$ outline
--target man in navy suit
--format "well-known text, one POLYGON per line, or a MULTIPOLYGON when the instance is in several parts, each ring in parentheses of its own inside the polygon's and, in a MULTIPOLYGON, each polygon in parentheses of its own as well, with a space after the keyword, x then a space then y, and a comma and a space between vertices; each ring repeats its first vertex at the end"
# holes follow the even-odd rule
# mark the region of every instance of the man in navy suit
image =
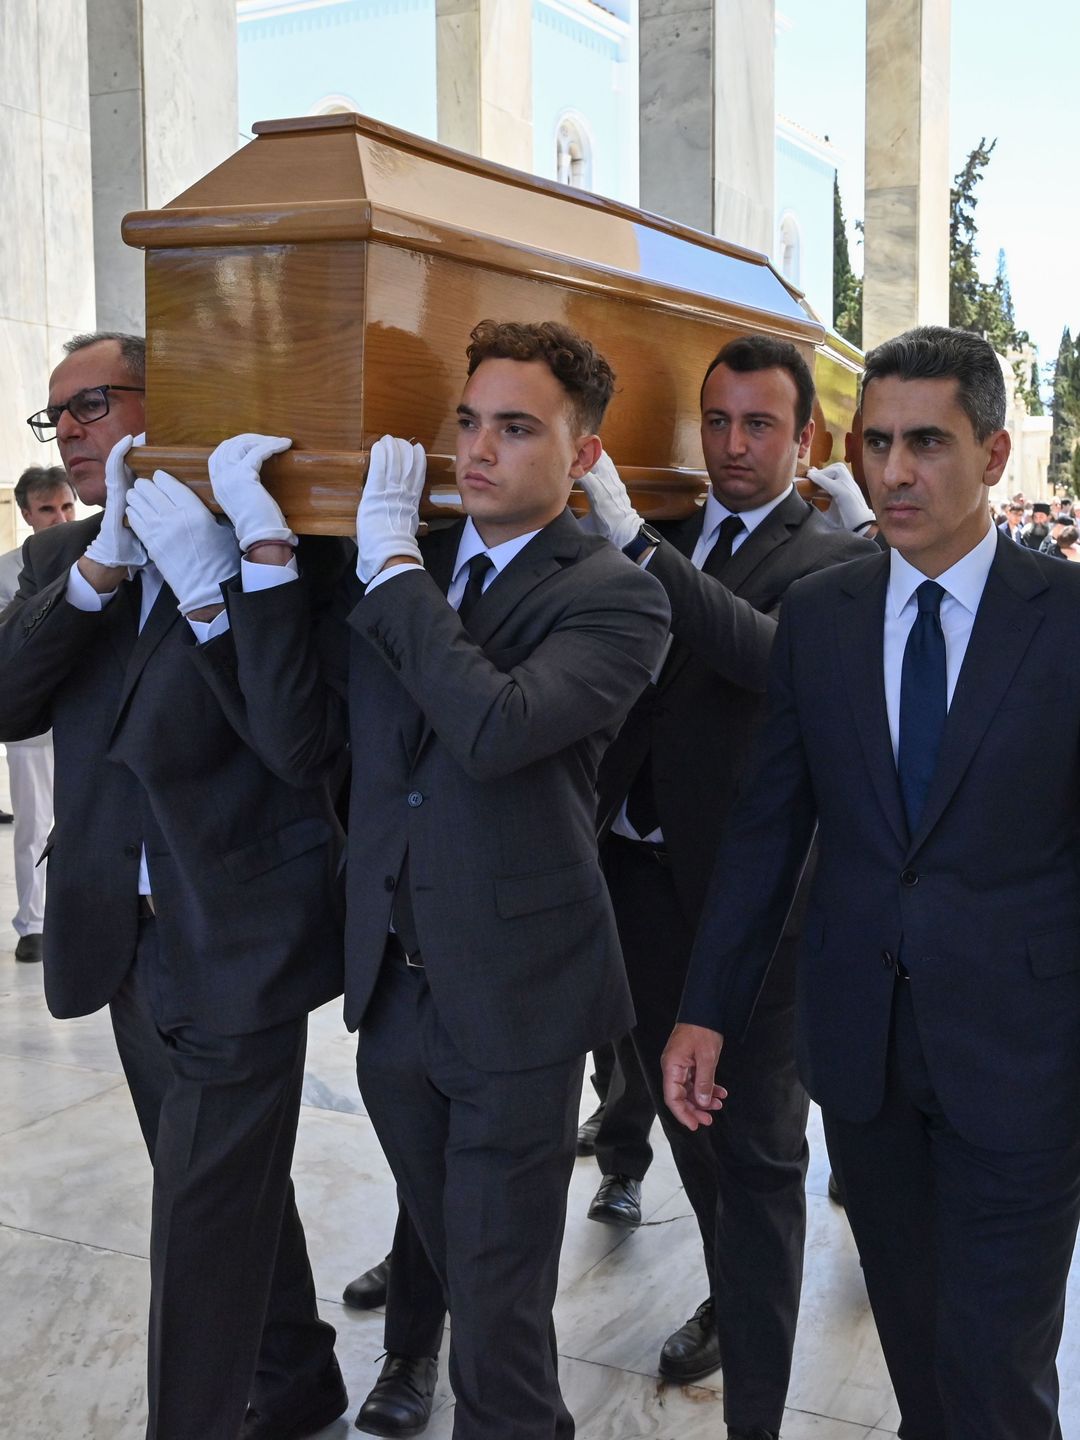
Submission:
POLYGON ((720 1103, 741 1104, 713 1082, 724 1035, 740 1036, 750 1019, 816 826, 819 847, 798 962, 798 1043, 801 1078, 822 1107, 831 1159, 840 1181, 899 1406, 903 1440, 1053 1440, 1058 1437, 1056 1357, 1080 1204, 1080 932, 1073 897, 1080 856, 1080 677, 1051 663, 1058 636, 1080 607, 1080 577, 996 533, 986 499, 1010 455, 1000 365, 989 344, 969 333, 924 326, 869 353, 861 398, 865 476, 889 552, 808 577, 788 593, 773 652, 768 715, 755 765, 722 840, 676 1028, 664 1053, 665 1099, 686 1126, 725 1122, 720 1103), (1021 744, 1064 756, 1060 781, 1036 808, 1004 778, 1021 744))

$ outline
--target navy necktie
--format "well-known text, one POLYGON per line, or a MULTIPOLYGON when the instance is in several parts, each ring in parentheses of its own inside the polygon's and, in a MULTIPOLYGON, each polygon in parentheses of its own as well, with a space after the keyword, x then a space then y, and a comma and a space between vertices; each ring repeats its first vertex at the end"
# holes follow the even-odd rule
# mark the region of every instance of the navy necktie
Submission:
POLYGON ((469 616, 483 593, 483 584, 488 571, 493 568, 494 563, 486 551, 482 551, 472 557, 468 562, 469 576, 457 613, 467 629, 469 616))
POLYGON ((945 640, 940 621, 940 605, 946 591, 934 581, 924 581, 916 592, 918 612, 908 637, 902 664, 898 755, 897 760, 899 781, 911 834, 916 830, 935 769, 947 712, 947 669, 945 640))

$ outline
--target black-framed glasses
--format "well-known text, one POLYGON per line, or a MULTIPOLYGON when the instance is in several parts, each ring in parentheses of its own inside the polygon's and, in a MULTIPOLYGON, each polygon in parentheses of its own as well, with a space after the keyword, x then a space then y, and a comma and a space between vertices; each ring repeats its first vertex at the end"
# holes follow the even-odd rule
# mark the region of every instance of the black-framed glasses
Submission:
POLYGON ((76 422, 83 424, 94 423, 109 414, 109 391, 120 391, 145 394, 144 387, 106 384, 81 390, 61 405, 51 405, 28 418, 27 423, 38 440, 46 442, 55 438, 57 425, 64 411, 68 411, 76 422))

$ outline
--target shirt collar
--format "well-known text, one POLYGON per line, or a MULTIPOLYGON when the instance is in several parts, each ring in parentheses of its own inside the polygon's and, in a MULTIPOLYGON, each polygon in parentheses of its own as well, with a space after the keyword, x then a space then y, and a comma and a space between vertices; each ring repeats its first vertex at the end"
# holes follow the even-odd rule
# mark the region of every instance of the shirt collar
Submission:
MULTIPOLYGON (((949 596, 957 601, 972 615, 976 613, 997 548, 998 534, 996 527, 991 524, 982 539, 964 556, 936 579, 949 596)), ((928 578, 894 549, 890 553, 890 573, 888 589, 888 605, 892 616, 898 616, 911 601, 918 587, 928 578)))
POLYGON ((790 496, 794 487, 794 482, 778 496, 761 506, 746 511, 732 512, 719 501, 710 486, 705 502, 702 535, 703 540, 710 541, 724 520, 734 513, 741 519, 748 534, 758 527, 772 511, 790 496))
POLYGON ((529 542, 538 534, 539 530, 526 533, 492 547, 486 547, 470 516, 466 521, 459 542, 452 580, 457 579, 461 571, 476 554, 487 553, 497 573, 501 572, 529 542))

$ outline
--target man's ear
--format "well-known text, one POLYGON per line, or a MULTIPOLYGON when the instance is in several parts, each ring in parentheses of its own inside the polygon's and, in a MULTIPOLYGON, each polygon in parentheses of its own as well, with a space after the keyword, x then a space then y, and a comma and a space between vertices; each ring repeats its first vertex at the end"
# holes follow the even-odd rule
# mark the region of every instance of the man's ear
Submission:
POLYGON ((1006 467, 1011 451, 1011 437, 1009 432, 1003 429, 994 433, 990 438, 988 445, 988 461, 983 477, 983 483, 990 488, 998 483, 1006 467))
POLYGON ((580 439, 577 443, 577 453, 569 473, 571 478, 575 480, 579 479, 596 465, 603 451, 602 443, 598 435, 593 434, 580 439))
POLYGON ((810 419, 798 436, 798 450, 797 457, 800 461, 804 460, 809 456, 816 426, 814 420, 810 419))

